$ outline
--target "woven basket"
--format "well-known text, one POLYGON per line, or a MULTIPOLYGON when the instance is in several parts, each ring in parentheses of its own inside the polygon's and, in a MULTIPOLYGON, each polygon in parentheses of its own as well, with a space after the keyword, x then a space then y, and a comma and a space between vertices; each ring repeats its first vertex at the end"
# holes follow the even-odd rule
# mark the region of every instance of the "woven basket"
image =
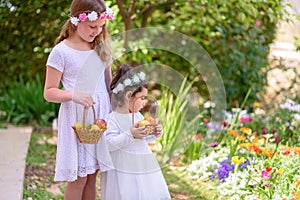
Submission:
MULTIPOLYGON (((105 131, 107 129, 91 130, 90 130, 85 127, 86 115, 86 108, 84 108, 83 116, 83 120, 82 125, 83 127, 78 129, 74 126, 72 126, 77 137, 80 142, 80 143, 91 144, 97 144, 99 140, 105 131)), ((95 122, 96 120, 96 118, 95 109, 93 105, 92 107, 94 119, 95 122)))
MULTIPOLYGON (((153 124, 145 125, 146 129, 146 135, 155 135, 156 131, 156 116, 154 117, 155 123, 153 124)), ((155 104, 155 116, 157 113, 157 100, 152 96, 143 96, 139 97, 135 99, 134 98, 133 105, 133 111, 134 109, 134 105, 137 99, 138 100, 140 98, 148 98, 153 100, 155 104)), ((136 123, 134 121, 134 112, 132 112, 132 124, 136 123)))

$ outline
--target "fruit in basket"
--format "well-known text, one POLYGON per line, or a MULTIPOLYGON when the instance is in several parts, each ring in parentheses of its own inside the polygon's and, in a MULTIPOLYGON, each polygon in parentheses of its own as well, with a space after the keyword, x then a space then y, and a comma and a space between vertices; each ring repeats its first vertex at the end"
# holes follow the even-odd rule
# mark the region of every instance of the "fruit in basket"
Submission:
POLYGON ((146 116, 145 118, 144 116, 144 120, 148 121, 150 124, 155 124, 155 120, 150 116, 146 116))
POLYGON ((104 119, 98 118, 97 118, 94 123, 96 125, 101 129, 106 129, 107 125, 106 121, 104 119))
POLYGON ((146 120, 140 120, 142 121, 138 121, 138 127, 149 125, 150 125, 150 122, 146 120))
POLYGON ((76 129, 80 129, 84 127, 83 126, 81 122, 76 122, 74 125, 74 126, 76 129))
POLYGON ((96 131, 100 130, 99 126, 95 124, 93 124, 90 129, 92 131, 96 131))

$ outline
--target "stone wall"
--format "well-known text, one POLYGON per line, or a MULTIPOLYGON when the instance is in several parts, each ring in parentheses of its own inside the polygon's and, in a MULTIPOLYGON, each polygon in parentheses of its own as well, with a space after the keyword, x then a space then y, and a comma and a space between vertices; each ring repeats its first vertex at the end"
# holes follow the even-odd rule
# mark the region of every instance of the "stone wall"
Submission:
MULTIPOLYGON (((300 37, 300 22, 293 16, 293 21, 288 23, 288 22, 283 21, 279 23, 276 33, 276 38, 274 42, 270 47, 270 52, 269 59, 271 64, 269 67, 270 70, 268 74, 268 85, 265 92, 260 96, 260 100, 263 104, 266 109, 271 109, 275 107, 287 97, 294 98, 298 95, 299 98, 300 94, 300 52, 297 52, 294 43, 294 37, 300 37)), ((292 7, 286 10, 291 14, 300 14, 300 0, 284 0, 283 3, 291 3, 292 7)))

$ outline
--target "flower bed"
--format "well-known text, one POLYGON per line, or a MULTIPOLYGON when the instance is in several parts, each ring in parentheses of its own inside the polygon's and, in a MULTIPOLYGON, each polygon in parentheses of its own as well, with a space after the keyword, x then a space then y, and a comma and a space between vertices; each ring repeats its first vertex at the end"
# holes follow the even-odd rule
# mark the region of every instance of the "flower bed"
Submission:
POLYGON ((219 196, 219 199, 256 199, 289 200, 300 199, 300 163, 299 130, 300 118, 298 117, 300 112, 300 105, 289 99, 279 106, 278 110, 273 113, 266 116, 259 107, 256 107, 253 113, 249 114, 245 111, 236 109, 232 112, 226 114, 226 119, 220 132, 221 140, 211 145, 211 151, 205 155, 194 161, 189 165, 188 170, 191 179, 196 179, 209 182, 219 196))

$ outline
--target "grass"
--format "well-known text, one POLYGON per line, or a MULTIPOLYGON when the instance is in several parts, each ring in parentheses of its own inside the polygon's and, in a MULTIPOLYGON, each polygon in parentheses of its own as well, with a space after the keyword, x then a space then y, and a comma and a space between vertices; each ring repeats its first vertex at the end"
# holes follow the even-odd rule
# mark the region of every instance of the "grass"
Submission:
MULTIPOLYGON (((49 141, 53 139, 53 137, 48 130, 46 134, 42 132, 33 132, 32 134, 30 143, 26 160, 26 168, 23 191, 23 200, 26 200, 31 198, 35 200, 63 200, 63 194, 67 183, 57 182, 53 181, 55 162, 56 146, 49 144, 49 141)), ((177 200, 209 200, 216 199, 214 194, 206 188, 209 186, 202 182, 199 182, 188 178, 186 167, 182 163, 178 162, 175 164, 169 165, 162 170, 170 191, 172 199, 177 200)), ((100 173, 97 181, 98 189, 97 194, 100 194, 100 173)), ((101 200, 99 196, 97 200, 101 200)))

